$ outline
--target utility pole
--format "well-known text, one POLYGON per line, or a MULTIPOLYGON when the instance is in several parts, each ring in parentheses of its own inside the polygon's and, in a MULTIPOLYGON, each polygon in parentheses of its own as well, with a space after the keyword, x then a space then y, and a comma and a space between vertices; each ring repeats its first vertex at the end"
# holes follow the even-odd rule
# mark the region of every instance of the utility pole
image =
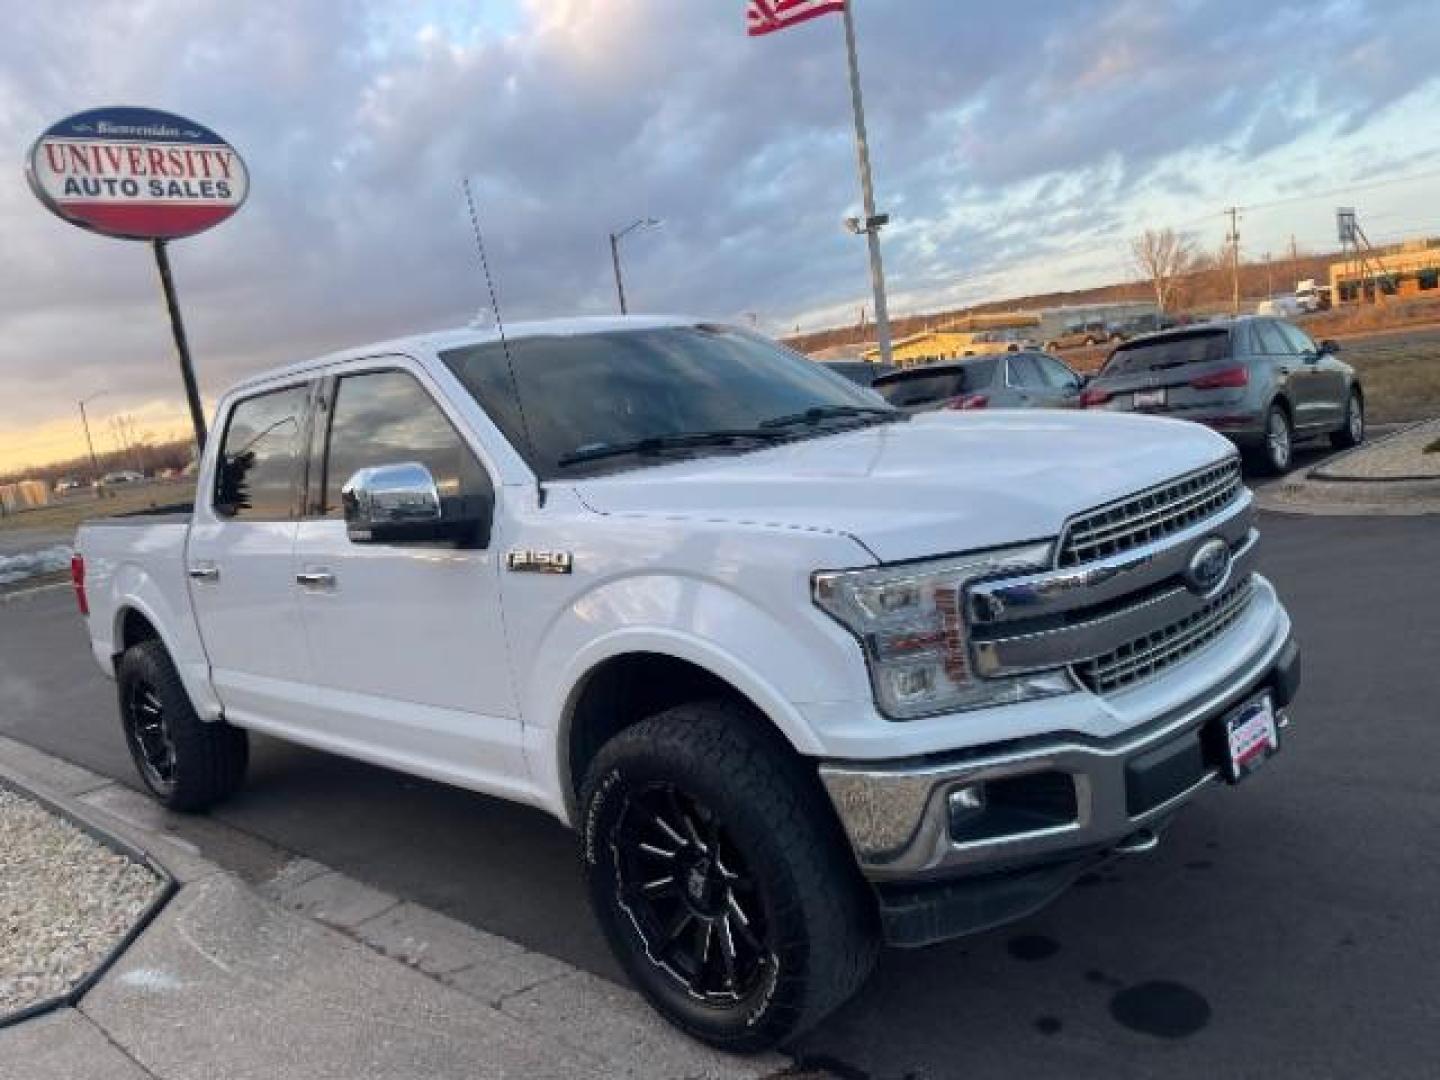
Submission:
POLYGON ((842 8, 844 25, 864 215, 863 227, 856 230, 866 234, 875 307, 875 322, 881 362, 889 363, 893 359, 883 267, 880 248, 879 231, 888 220, 888 215, 879 215, 876 210, 860 82, 852 6, 848 1, 842 8))
POLYGON ((1230 249, 1232 268, 1232 314, 1239 315, 1240 290, 1239 283, 1239 235, 1238 230, 1239 208, 1232 205, 1225 213, 1230 217, 1230 229, 1226 239, 1230 249))

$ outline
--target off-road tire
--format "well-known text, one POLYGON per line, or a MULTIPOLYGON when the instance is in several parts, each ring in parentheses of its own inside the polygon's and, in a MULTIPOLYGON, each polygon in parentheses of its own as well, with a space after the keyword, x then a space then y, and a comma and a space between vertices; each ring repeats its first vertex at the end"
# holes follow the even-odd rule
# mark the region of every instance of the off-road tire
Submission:
POLYGON ((1363 399, 1355 390, 1351 390, 1348 397, 1342 427, 1329 435, 1332 446, 1338 449, 1347 449, 1359 446, 1365 439, 1365 419, 1363 399))
POLYGON ((122 727, 126 742, 143 782, 154 797, 169 809, 190 812, 205 810, 228 797, 242 785, 248 762, 248 734, 221 721, 203 721, 196 712, 170 656, 161 643, 152 639, 133 646, 122 655, 117 665, 117 685, 122 727), (146 761, 146 752, 137 732, 137 721, 133 704, 149 690, 149 699, 158 702, 158 720, 168 752, 170 776, 168 780, 146 761))
MULTIPOLYGON (((816 774, 771 728, 736 705, 714 701, 680 705, 624 730, 601 749, 587 773, 581 795, 582 853, 592 905, 612 950, 644 997, 671 1023, 701 1041, 730 1052, 756 1052, 771 1048, 812 1026, 853 995, 871 972, 880 945, 873 895, 862 879, 816 774), (674 791, 711 812, 724 833, 711 834, 716 853, 740 861, 754 890, 744 894, 752 910, 749 925, 764 937, 751 989, 736 985, 736 1001, 707 1000, 675 970, 652 958, 640 920, 625 903, 643 892, 625 878, 625 861, 637 846, 627 834, 630 809, 658 791, 674 791)), ((677 894, 676 905, 695 898, 677 894)))

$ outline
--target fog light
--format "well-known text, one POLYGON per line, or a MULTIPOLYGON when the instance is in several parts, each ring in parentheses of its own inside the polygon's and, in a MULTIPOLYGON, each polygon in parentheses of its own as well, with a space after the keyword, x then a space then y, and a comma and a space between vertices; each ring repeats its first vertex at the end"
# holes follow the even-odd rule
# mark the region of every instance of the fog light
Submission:
POLYGON ((983 784, 973 784, 952 789, 949 793, 947 799, 950 827, 953 834, 971 820, 985 811, 986 803, 983 784))

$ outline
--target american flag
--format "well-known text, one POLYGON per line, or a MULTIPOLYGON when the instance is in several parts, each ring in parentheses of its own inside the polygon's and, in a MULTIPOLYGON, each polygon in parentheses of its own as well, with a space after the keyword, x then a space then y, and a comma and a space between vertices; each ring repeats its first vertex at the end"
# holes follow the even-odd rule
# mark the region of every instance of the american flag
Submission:
POLYGON ((818 16, 844 10, 846 0, 748 0, 747 13, 747 29, 749 36, 759 36, 783 29, 818 16))

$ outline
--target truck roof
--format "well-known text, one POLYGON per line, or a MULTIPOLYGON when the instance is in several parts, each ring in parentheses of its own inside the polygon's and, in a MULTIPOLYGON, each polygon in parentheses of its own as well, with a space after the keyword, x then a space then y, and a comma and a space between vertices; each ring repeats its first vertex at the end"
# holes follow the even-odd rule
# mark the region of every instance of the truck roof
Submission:
MULTIPOLYGON (((234 390, 341 362, 391 353, 402 353, 419 346, 428 350, 441 351, 498 341, 501 335, 495 326, 440 329, 353 347, 310 359, 258 372, 236 382, 234 390)), ((543 336, 578 336, 628 330, 641 330, 694 325, 699 322, 712 321, 678 316, 628 316, 588 317, 524 321, 505 325, 505 336, 509 340, 543 336)))

